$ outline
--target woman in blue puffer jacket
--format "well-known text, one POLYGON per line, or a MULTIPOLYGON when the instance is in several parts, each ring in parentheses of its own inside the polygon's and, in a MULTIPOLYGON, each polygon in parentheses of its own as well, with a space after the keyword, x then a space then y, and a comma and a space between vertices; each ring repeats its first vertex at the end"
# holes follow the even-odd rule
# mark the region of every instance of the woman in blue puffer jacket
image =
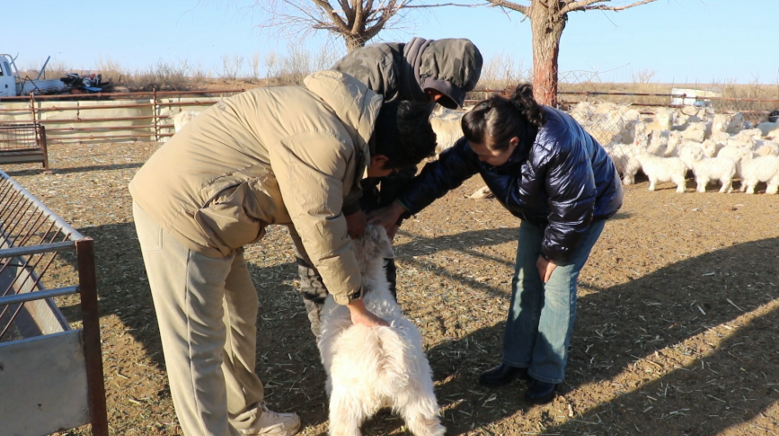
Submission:
POLYGON ((464 136, 451 148, 442 153, 437 161, 429 163, 392 205, 373 215, 373 220, 391 225, 403 214, 415 214, 473 175, 479 172, 500 203, 521 221, 511 301, 504 339, 502 364, 480 374, 480 384, 490 387, 504 386, 517 376, 530 380, 530 386, 525 395, 530 402, 540 404, 553 400, 556 387, 564 378, 568 347, 574 322, 578 276, 602 230, 606 220, 614 215, 622 205, 623 191, 615 166, 601 145, 570 116, 556 109, 535 102, 530 84, 521 84, 511 98, 496 96, 478 103, 461 121, 464 136))

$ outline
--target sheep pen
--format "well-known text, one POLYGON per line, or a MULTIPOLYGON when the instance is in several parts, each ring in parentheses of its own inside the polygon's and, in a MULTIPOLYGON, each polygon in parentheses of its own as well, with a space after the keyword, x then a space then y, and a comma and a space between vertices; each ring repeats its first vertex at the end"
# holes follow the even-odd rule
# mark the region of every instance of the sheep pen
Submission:
MULTIPOLYGON (((647 179, 639 174, 634 185, 625 186, 625 205, 605 229, 580 277, 579 302, 565 383, 560 386, 561 394, 550 404, 535 407, 523 401, 524 381, 494 391, 477 385, 478 374, 500 360, 519 223, 494 200, 467 200, 483 182, 477 175, 404 224, 395 240, 400 305, 421 331, 434 376, 443 422, 451 435, 587 434, 652 435, 659 427, 667 434, 747 435, 779 433, 779 310, 779 220, 779 196, 738 194, 676 195, 673 183, 659 183, 655 192, 649 192, 647 179)), ((52 172, 44 172, 34 164, 5 165, 2 169, 84 235, 94 237, 110 433, 131 436, 180 435, 168 388, 153 306, 134 229, 127 183, 156 148, 157 144, 132 144, 54 145, 49 148, 52 172)), ((274 410, 299 412, 303 425, 302 435, 325 435, 328 426, 325 375, 301 299, 295 290, 297 271, 291 242, 284 227, 270 227, 266 239, 246 249, 246 258, 260 297, 257 369, 266 387, 267 402, 274 410)), ((383 410, 363 427, 366 435, 409 435, 401 419, 383 410)), ((63 297, 57 302, 72 325, 81 323, 74 304, 63 297)), ((70 436, 90 434, 88 427, 61 433, 70 436)), ((696 182, 687 176, 686 192, 694 192, 696 182)))

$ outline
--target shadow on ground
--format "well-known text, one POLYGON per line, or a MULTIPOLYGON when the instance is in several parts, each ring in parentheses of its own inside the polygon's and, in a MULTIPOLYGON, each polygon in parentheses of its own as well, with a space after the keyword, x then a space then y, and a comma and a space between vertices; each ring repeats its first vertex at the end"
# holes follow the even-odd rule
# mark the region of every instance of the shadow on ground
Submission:
MULTIPOLYGON (((617 434, 650 433, 660 425, 671 434, 715 434, 757 416, 778 398, 779 367, 774 364, 779 356, 778 313, 770 306, 776 297, 776 262, 779 257, 779 239, 768 239, 734 246, 674 264, 633 281, 593 292, 580 299, 566 382, 559 387, 565 401, 573 405, 574 417, 561 423, 540 419, 548 434, 617 434), (588 403, 585 391, 602 384, 614 392, 610 400, 597 404, 588 403), (709 342, 691 339, 725 323, 731 335, 709 342), (623 374, 633 372, 641 377, 628 377, 632 382, 623 382, 623 374), (673 362, 671 354, 686 356, 684 361, 673 362)), ((266 384, 268 401, 276 410, 297 410, 307 426, 317 426, 327 421, 327 402, 324 390, 325 378, 303 306, 292 284, 297 269, 292 262, 268 268, 249 266, 260 296, 257 372, 266 384)), ((428 349, 440 404, 446 408, 444 423, 452 434, 462 434, 516 414, 531 415, 535 410, 550 411, 553 406, 532 406, 523 401, 524 384, 517 382, 506 388, 492 392, 477 385, 478 372, 497 364, 501 355, 503 322, 428 349)), ((159 368, 164 368, 151 298, 132 222, 79 229, 96 240, 96 259, 101 316, 117 315, 159 368)), ((473 249, 477 246, 515 241, 517 228, 467 232, 411 242, 396 247, 399 258, 412 264, 420 256, 453 246, 474 256, 484 256, 473 249)), ((384 411, 365 425, 365 434, 385 434, 399 431, 403 421, 384 411)), ((505 292, 460 276, 462 283, 499 296, 505 292)), ((70 320, 79 318, 79 309, 71 307, 63 310, 70 320)), ((511 264, 514 259, 496 259, 511 264)))

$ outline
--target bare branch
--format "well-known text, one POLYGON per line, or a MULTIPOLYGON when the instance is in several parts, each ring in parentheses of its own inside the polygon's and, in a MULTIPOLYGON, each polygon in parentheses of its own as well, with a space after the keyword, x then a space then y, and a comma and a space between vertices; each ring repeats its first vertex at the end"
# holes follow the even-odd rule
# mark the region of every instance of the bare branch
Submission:
POLYGON ((575 1, 568 4, 560 10, 559 14, 562 15, 575 11, 598 10, 620 11, 642 5, 658 1, 656 0, 641 0, 628 5, 620 6, 609 6, 597 3, 609 2, 612 0, 578 0, 580 1, 575 1))
POLYGON ((408 5, 403 7, 404 9, 421 8, 448 7, 446 6, 461 7, 482 7, 486 5, 480 4, 469 4, 447 3, 441 3, 443 4, 423 5, 408 5))
MULTIPOLYGON (((485 0, 494 6, 501 7, 517 11, 527 16, 529 12, 529 6, 522 5, 504 0, 485 0)), ((527 0, 531 1, 532 4, 532 0, 527 0)))

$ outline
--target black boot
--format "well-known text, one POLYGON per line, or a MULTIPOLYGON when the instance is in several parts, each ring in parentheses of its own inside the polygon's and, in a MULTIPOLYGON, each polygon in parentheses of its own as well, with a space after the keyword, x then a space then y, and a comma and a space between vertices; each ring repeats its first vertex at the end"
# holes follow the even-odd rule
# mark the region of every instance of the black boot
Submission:
POLYGON ((484 386, 493 388, 504 386, 510 383, 514 378, 518 377, 522 379, 527 379, 528 377, 526 368, 513 367, 503 363, 480 374, 479 383, 484 386))
POLYGON ((528 401, 533 404, 545 404, 551 401, 555 396, 556 384, 543 382, 535 379, 533 379, 528 390, 526 391, 525 396, 528 401))

